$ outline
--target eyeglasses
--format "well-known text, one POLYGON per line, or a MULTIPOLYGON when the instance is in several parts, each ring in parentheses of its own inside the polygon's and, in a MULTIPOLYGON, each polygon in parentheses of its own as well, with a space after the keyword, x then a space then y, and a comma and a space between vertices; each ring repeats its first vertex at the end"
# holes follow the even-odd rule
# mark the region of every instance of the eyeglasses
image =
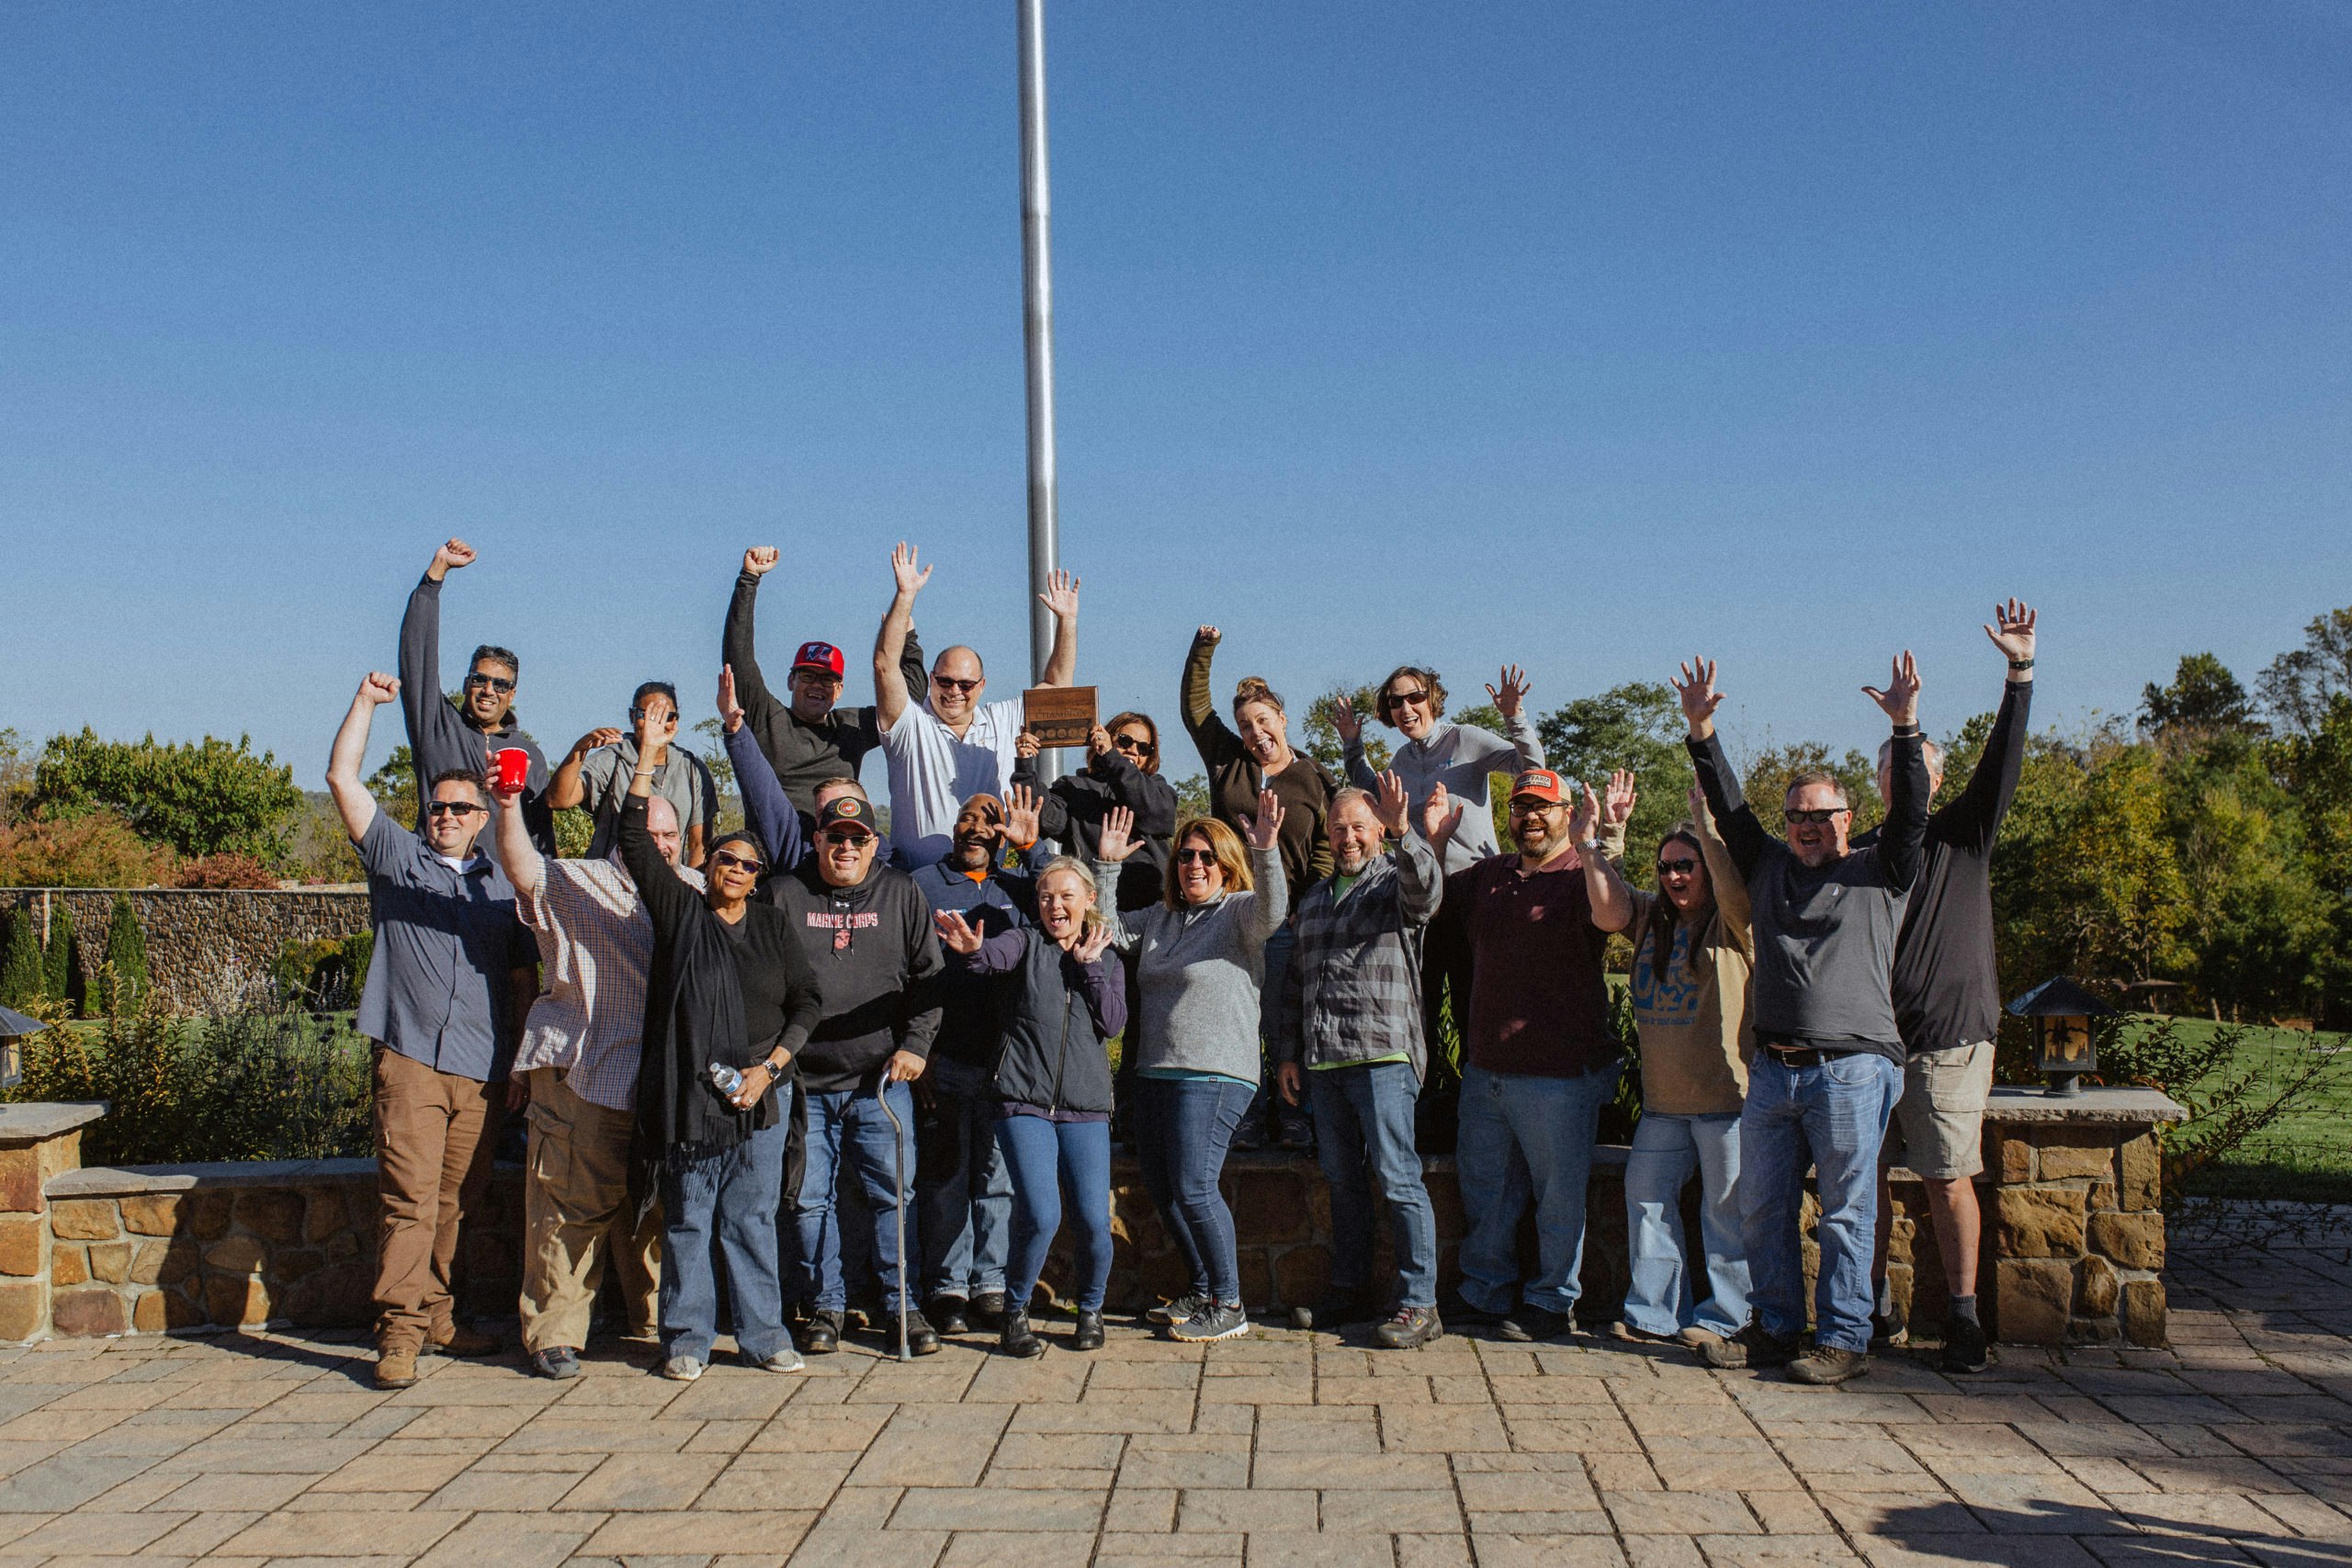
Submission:
POLYGON ((1384 700, 1392 707, 1410 705, 1419 705, 1428 702, 1430 694, 1426 689, 1384 694, 1384 700))
POLYGON ((845 829, 828 829, 820 837, 828 844, 841 844, 861 842, 871 839, 873 835, 863 830, 845 829))
POLYGON ((738 870, 756 876, 763 869, 763 863, 759 859, 744 857, 721 850, 713 852, 709 858, 712 864, 720 869, 738 870))
POLYGON ((1826 825, 1838 816, 1849 814, 1851 807, 1841 807, 1835 808, 1811 809, 1789 809, 1784 811, 1784 818, 1790 825, 1826 825))
POLYGON ((1687 875, 1695 874, 1701 863, 1698 860, 1686 858, 1657 862, 1657 870, 1660 875, 1677 874, 1687 875))
POLYGON ((1539 798, 1521 797, 1513 799, 1510 803, 1510 808, 1511 815, 1532 815, 1552 810, 1564 808, 1563 803, 1545 801, 1539 798))
POLYGON ((793 678, 833 687, 840 687, 845 683, 843 676, 813 667, 799 667, 793 671, 793 678))
POLYGON ((452 816, 461 818, 473 813, 486 811, 486 807, 477 804, 458 801, 436 801, 427 803, 426 811, 428 816, 434 818, 452 816))
POLYGON ((935 674, 931 677, 933 684, 961 693, 968 693, 976 690, 984 684, 984 678, 964 679, 946 677, 935 674))
POLYGON ((514 688, 514 682, 509 678, 470 671, 465 678, 464 685, 469 689, 487 688, 496 694, 509 694, 514 688))
POLYGON ((1156 755, 1157 748, 1150 742, 1122 734, 1114 738, 1114 748, 1143 759, 1148 759, 1156 755))
POLYGON ((1218 863, 1215 851, 1203 849, 1183 848, 1174 852, 1177 863, 1187 864, 1213 865, 1218 863))

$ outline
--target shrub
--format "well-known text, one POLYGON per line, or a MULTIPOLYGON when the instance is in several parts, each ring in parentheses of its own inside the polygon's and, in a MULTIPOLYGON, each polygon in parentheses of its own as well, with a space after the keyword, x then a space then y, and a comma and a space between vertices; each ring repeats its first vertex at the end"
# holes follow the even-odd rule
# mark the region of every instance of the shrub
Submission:
MULTIPOLYGON (((110 917, 103 962, 114 983, 122 988, 127 998, 142 998, 149 991, 149 976, 143 931, 130 898, 118 893, 110 917)), ((106 1005, 110 1012, 119 1005, 110 999, 106 1005)))
POLYGON ((45 988, 49 999, 62 1004, 70 999, 74 975, 73 958, 74 940, 71 920, 62 899, 51 902, 48 935, 44 952, 45 988))
POLYGON ((274 862, 284 853, 291 819, 305 803, 292 779, 291 770, 268 753, 254 756, 244 737, 233 744, 209 735, 197 743, 157 743, 152 735, 138 742, 107 741, 86 728, 77 736, 58 736, 49 740, 35 773, 35 808, 43 817, 59 820, 107 810, 119 815, 138 835, 195 858, 231 851, 274 862))
POLYGON ((276 889, 279 880, 259 860, 245 854, 222 852, 183 861, 175 869, 171 885, 182 888, 242 889, 276 889))
POLYGON ((558 810, 553 814, 558 852, 561 858, 585 858, 593 842, 594 831, 594 818, 584 809, 575 807, 558 810))
POLYGON ((288 942, 271 964, 269 971, 281 1004, 318 1013, 347 1010, 356 1006, 372 957, 373 932, 364 931, 346 937, 288 942))
POLYGON ((34 933, 36 917, 30 909, 23 909, 8 919, 5 953, 0 954, 0 1005, 21 1010, 45 998, 47 990, 43 953, 34 933))
POLYGON ((155 886, 163 881, 170 856, 143 841, 119 818, 101 811, 66 820, 31 820, 0 830, 0 886, 126 887, 155 886))

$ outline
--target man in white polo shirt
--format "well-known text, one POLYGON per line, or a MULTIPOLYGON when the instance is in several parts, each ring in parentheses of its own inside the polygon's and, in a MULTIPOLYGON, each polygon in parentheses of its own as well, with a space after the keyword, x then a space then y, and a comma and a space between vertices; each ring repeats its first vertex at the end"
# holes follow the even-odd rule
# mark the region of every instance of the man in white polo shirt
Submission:
MULTIPOLYGON (((902 542, 892 552, 895 596, 878 633, 873 658, 876 707, 888 777, 892 859, 909 872, 944 860, 954 845, 954 825, 964 801, 978 794, 1004 796, 1014 773, 1016 739, 1024 726, 1023 705, 1019 697, 983 705, 986 678, 978 652, 961 644, 943 649, 933 667, 927 701, 913 703, 899 665, 913 619, 913 604, 933 569, 917 567, 917 550, 902 542)), ((1040 599, 1057 617, 1056 634, 1042 686, 1073 684, 1080 581, 1067 572, 1056 571, 1040 599)))

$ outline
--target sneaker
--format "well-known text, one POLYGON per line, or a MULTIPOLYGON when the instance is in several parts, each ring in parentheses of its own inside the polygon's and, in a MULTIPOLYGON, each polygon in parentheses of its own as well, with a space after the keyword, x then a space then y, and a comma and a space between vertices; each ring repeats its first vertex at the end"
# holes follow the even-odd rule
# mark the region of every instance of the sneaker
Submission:
POLYGON ((1784 1340, 1768 1333, 1758 1322, 1752 1321, 1734 1336, 1698 1346, 1697 1353, 1703 1365, 1718 1370, 1760 1369, 1787 1365, 1800 1349, 1800 1342, 1793 1337, 1784 1340))
POLYGON ((1078 1314, 1071 1347, 1076 1351, 1092 1351, 1102 1349, 1106 1342, 1106 1331, 1102 1314, 1099 1311, 1080 1310, 1078 1314))
POLYGON ((529 1359, 530 1370, 537 1375, 553 1380, 562 1381, 579 1377, 582 1368, 578 1354, 572 1348, 558 1345, 533 1352, 529 1359))
POLYGON ((934 1296, 925 1304, 924 1313, 939 1333, 945 1335, 959 1335, 972 1331, 966 1315, 967 1303, 963 1297, 944 1292, 934 1296))
POLYGON ((1874 1350, 1902 1348, 1908 1344, 1907 1320, 1890 1314, 1882 1314, 1873 1309, 1871 1320, 1871 1348, 1874 1350))
POLYGON ((802 1348, 809 1354, 830 1354, 838 1350, 843 1325, 843 1314, 839 1312, 820 1309, 811 1314, 802 1338, 802 1348))
MULTIPOLYGON (((1008 1308, 1007 1296, 1004 1291, 982 1291, 971 1298, 966 1315, 971 1330, 983 1331, 1001 1328, 1008 1308)), ((950 1332, 942 1325, 941 1333, 950 1332)))
POLYGON ((1150 1323, 1161 1325, 1172 1325, 1182 1322, 1213 1304, 1207 1296, 1189 1292, 1149 1310, 1145 1315, 1150 1323))
POLYGON ((1417 1348, 1443 1335, 1443 1326, 1436 1307, 1400 1307, 1374 1330, 1375 1340, 1384 1348, 1394 1349, 1417 1348))
POLYGON ((1046 1348, 1044 1342, 1033 1330, 1025 1314, 1006 1314, 1001 1329, 1000 1348, 1004 1354, 1023 1359, 1032 1359, 1043 1356, 1046 1348))
POLYGON ((1941 1371, 1955 1373, 1978 1373, 1986 1370, 1989 1363, 1987 1338, 1981 1323, 1975 1319, 1955 1317, 1948 1321, 1939 1364, 1941 1371))
POLYGON ((1611 1324, 1609 1330, 1611 1337, 1622 1342, 1635 1344, 1671 1345, 1692 1343, 1682 1336, 1691 1331, 1684 1330, 1672 1335, 1654 1333, 1624 1320, 1620 1320, 1611 1324))
POLYGON ((1573 1337, 1573 1320, 1566 1315, 1536 1306, 1523 1303, 1495 1323, 1494 1331, 1498 1338, 1515 1342, 1536 1342, 1573 1337))
POLYGON ((1171 1337, 1181 1341, 1196 1342, 1228 1339, 1250 1334, 1251 1325, 1246 1310, 1240 1303, 1212 1303, 1183 1321, 1170 1325, 1171 1337))
POLYGON ((905 1319, 903 1346, 899 1337, 899 1328, 895 1319, 891 1322, 888 1336, 889 1351, 896 1356, 902 1348, 910 1355, 919 1357, 938 1353, 943 1346, 938 1333, 920 1311, 910 1310, 905 1319))
POLYGON ((1502 1314, 1478 1307, 1456 1292, 1441 1307, 1445 1319, 1458 1327, 1485 1327, 1493 1325, 1502 1314))
POLYGON ((1286 1152, 1313 1153, 1316 1146, 1315 1133, 1311 1123, 1302 1121, 1286 1121, 1280 1126, 1278 1140, 1279 1147, 1286 1152))
POLYGON ((783 1348, 753 1363, 758 1369, 774 1373, 797 1373, 805 1370, 806 1363, 798 1350, 788 1343, 783 1348))
POLYGON ((381 1389, 397 1389, 413 1386, 418 1381, 416 1350, 404 1348, 381 1350, 374 1372, 374 1385, 381 1389))
POLYGON ((1868 1373, 1871 1359, 1867 1351, 1817 1346, 1792 1359, 1789 1365, 1789 1375, 1796 1382, 1817 1385, 1835 1385, 1868 1373))
POLYGON ((1676 1340, 1684 1346, 1696 1349, 1710 1344, 1721 1343, 1724 1337, 1716 1331, 1695 1325, 1680 1329, 1675 1337, 1676 1340))
POLYGON ((671 1381, 690 1382, 697 1380, 705 1371, 705 1363, 696 1358, 683 1356, 673 1356, 666 1359, 659 1370, 659 1375, 671 1381))
POLYGON ((498 1338, 468 1326, 453 1325, 441 1337, 427 1339, 426 1351, 451 1357, 474 1358, 497 1354, 503 1343, 498 1338))
POLYGON ((1289 1315, 1290 1327, 1298 1330, 1324 1329, 1335 1330, 1347 1325, 1366 1322, 1381 1315, 1380 1303, 1370 1299, 1366 1292, 1357 1291, 1330 1291, 1313 1304, 1291 1308, 1289 1315))

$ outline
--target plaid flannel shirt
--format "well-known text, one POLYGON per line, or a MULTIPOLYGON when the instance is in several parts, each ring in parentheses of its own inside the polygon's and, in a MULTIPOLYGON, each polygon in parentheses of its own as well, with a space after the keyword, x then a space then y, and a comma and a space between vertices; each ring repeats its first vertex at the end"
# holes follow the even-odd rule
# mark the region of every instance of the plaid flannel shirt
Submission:
POLYGON ((1422 1023, 1420 973, 1424 932, 1442 900, 1442 873, 1426 840, 1409 833, 1392 852, 1374 860, 1343 898, 1335 897, 1333 879, 1319 880, 1304 897, 1295 923, 1295 944, 1276 1016, 1276 1060, 1315 1066, 1369 1061, 1403 1055, 1410 1059, 1418 1078, 1426 1075, 1427 1047, 1422 1023))

